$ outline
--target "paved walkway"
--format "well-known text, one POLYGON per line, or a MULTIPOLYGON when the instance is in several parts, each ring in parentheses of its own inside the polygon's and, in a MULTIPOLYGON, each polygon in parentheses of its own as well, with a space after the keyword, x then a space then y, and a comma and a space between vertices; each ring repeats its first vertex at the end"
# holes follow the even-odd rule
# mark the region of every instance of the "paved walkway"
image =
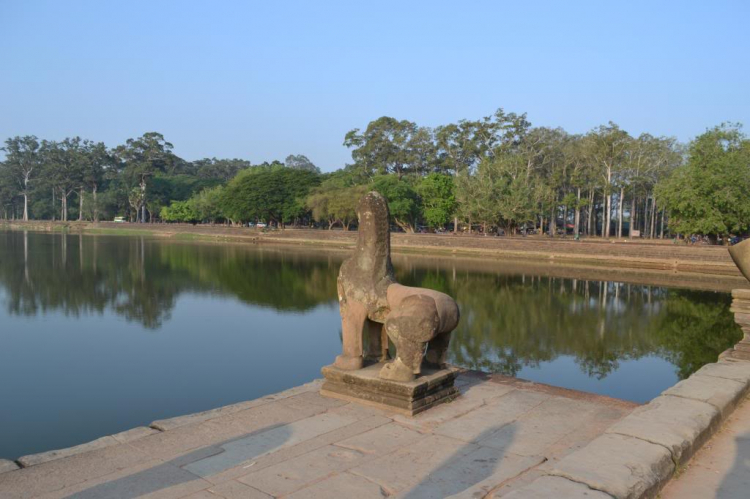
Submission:
MULTIPOLYGON (((158 430, 142 428, 110 438, 105 447, 45 462, 0 475, 0 495, 3 499, 36 497, 119 498, 143 497, 204 499, 289 497, 307 499, 341 497, 363 499, 391 496, 399 498, 502 497, 540 477, 562 457, 582 447, 632 411, 632 403, 500 377, 470 373, 458 377, 463 397, 412 418, 319 396, 319 381, 262 399, 157 423, 158 430)), ((604 495, 583 485, 558 479, 593 499, 604 495)))
POLYGON ((665 499, 745 499, 750 497, 750 399, 745 399, 744 403, 736 409, 719 432, 692 458, 685 470, 670 482, 663 491, 661 497, 665 499))

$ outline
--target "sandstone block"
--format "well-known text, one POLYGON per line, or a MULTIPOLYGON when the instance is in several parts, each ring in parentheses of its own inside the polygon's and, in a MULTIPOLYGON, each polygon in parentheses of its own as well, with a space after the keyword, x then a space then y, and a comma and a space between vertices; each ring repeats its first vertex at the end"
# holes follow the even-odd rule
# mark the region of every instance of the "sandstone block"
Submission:
POLYGON ((19 468, 17 464, 14 462, 9 460, 1 459, 0 460, 0 474, 15 470, 19 468))
POLYGON ((591 488, 603 491, 618 499, 634 499, 644 497, 655 497, 661 487, 672 474, 675 468, 670 452, 663 446, 628 436, 608 434, 597 438, 581 449, 565 457, 555 465, 550 474, 585 484, 591 488))
POLYGON ((682 397, 705 402, 714 406, 721 412, 723 417, 728 416, 747 393, 750 385, 730 379, 695 374, 678 383, 669 389, 663 392, 664 395, 670 395, 682 397))
POLYGON ((18 459, 18 463, 24 468, 75 455, 120 444, 117 440, 111 436, 106 436, 90 442, 76 446, 63 449, 49 451, 31 455, 24 456, 18 459))
POLYGON ((704 402, 678 397, 662 395, 649 403, 636 409, 629 415, 608 429, 606 433, 625 435, 661 445, 670 450, 675 461, 679 463, 685 463, 693 454, 711 435, 720 424, 721 419, 719 410, 713 406, 704 402))
POLYGON ((549 499, 553 498, 578 499, 611 499, 611 496, 600 491, 594 490, 583 484, 571 481, 562 477, 544 476, 535 480, 530 484, 520 489, 503 496, 503 499, 549 499))

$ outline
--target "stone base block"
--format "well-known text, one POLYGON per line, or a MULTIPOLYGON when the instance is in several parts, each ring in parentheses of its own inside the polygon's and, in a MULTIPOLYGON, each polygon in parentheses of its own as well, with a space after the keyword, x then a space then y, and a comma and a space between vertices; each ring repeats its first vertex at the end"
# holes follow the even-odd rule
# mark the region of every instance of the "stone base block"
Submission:
POLYGON ((408 416, 412 416, 444 402, 452 400, 458 396, 459 390, 453 384, 461 369, 450 366, 440 370, 427 368, 423 368, 422 373, 412 382, 400 382, 380 379, 378 375, 384 364, 376 363, 357 370, 344 370, 332 365, 322 368, 322 373, 325 379, 320 391, 321 395, 364 404, 398 412, 408 416))

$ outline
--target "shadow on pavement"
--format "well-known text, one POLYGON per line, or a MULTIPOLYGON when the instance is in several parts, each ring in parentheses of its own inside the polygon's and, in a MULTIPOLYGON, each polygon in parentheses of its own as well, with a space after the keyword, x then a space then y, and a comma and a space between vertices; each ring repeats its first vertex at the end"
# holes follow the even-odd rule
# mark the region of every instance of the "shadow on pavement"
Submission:
POLYGON ((227 470, 249 460, 261 457, 282 447, 291 437, 291 428, 287 425, 275 425, 220 443, 198 449, 166 463, 117 479, 97 485, 69 496, 78 499, 131 499, 189 482, 227 470))
POLYGON ((734 464, 732 468, 727 474, 721 484, 717 492, 717 499, 730 499, 750 497, 750 433, 746 433, 736 437, 735 441, 737 451, 734 464))
MULTIPOLYGON (((474 441, 480 444, 468 443, 449 456, 440 466, 433 470, 417 485, 405 493, 395 495, 402 499, 425 499, 446 498, 460 494, 479 484, 502 470, 503 466, 503 461, 514 441, 517 430, 515 422, 511 424, 493 427, 482 432, 474 441), (481 446, 482 442, 503 430, 503 445, 499 446, 487 447, 481 446)), ((483 498, 486 492, 477 496, 483 498)))

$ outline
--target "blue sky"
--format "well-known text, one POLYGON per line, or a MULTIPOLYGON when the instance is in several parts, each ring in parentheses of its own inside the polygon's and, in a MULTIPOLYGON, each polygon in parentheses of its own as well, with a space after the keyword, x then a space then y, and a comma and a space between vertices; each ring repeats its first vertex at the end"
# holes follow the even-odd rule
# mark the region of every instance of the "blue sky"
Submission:
POLYGON ((205 157, 239 157, 258 162, 304 153, 326 172, 350 162, 350 152, 342 146, 345 132, 386 114, 430 127, 489 115, 497 108, 526 113, 534 125, 559 126, 577 134, 612 120, 631 132, 674 136, 684 141, 725 120, 750 124, 750 2, 746 1, 597 1, 329 2, 258 1, 67 1, 0 0, 0 138, 29 134, 54 140, 77 135, 114 145, 148 131, 159 131, 174 144, 176 153, 189 160, 205 157))

